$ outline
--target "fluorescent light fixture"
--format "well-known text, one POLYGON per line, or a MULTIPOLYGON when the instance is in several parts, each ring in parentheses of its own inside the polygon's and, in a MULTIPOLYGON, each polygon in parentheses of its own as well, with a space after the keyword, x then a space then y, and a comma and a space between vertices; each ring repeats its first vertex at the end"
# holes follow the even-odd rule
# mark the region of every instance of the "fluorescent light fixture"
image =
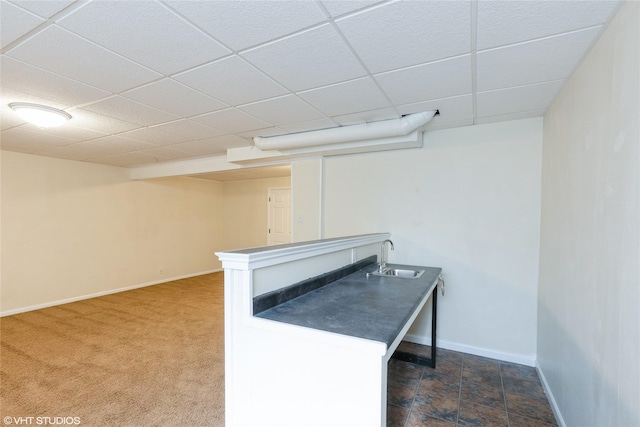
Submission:
POLYGON ((55 108, 37 104, 25 103, 15 102, 17 103, 10 103, 9 107, 15 111, 22 119, 41 128, 55 127, 60 126, 68 120, 72 118, 72 116, 64 111, 55 108))

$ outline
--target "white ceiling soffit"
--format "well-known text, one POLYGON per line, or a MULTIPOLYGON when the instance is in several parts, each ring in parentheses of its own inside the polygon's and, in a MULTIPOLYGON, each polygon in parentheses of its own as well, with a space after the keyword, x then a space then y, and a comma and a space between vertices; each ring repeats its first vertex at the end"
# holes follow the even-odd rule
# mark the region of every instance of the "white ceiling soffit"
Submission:
POLYGON ((253 137, 255 146, 262 150, 284 150, 318 146, 322 146, 368 140, 372 140, 406 135, 431 121, 437 111, 428 111, 430 112, 417 113, 393 120, 386 120, 354 125, 330 128, 277 136, 265 137, 253 137))
POLYGON ((0 0, 0 83, 1 149, 131 168, 192 161, 192 169, 202 172, 203 166, 227 167, 224 154, 252 150, 252 139, 398 118, 423 111, 440 110, 440 115, 423 127, 426 131, 500 120, 541 116, 620 6, 619 1, 271 1, 50 1, 0 0), (40 129, 19 119, 7 105, 13 102, 38 103, 66 111, 73 117, 62 128, 40 129))
POLYGON ((227 150, 227 161, 239 164, 249 164, 258 162, 279 161, 308 157, 313 157, 339 155, 407 148, 416 148, 422 146, 422 128, 431 121, 438 112, 437 110, 412 114, 396 119, 371 122, 268 137, 254 137, 254 146, 236 148, 227 150))
POLYGON ((191 177, 202 179, 212 180, 221 182, 238 181, 271 178, 291 177, 291 165, 289 164, 282 165, 255 167, 245 167, 238 169, 223 171, 212 172, 203 174, 191 175, 191 177))

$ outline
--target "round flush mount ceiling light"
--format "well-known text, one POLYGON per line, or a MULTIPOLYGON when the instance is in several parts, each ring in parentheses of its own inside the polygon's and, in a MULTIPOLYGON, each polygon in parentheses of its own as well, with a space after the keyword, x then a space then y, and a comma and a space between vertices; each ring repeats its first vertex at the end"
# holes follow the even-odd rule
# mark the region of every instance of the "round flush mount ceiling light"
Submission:
POLYGON ((38 104, 24 103, 17 102, 15 103, 10 103, 9 107, 15 111, 22 119, 35 125, 42 128, 55 127, 60 126, 68 120, 72 118, 72 116, 64 111, 54 108, 38 104))

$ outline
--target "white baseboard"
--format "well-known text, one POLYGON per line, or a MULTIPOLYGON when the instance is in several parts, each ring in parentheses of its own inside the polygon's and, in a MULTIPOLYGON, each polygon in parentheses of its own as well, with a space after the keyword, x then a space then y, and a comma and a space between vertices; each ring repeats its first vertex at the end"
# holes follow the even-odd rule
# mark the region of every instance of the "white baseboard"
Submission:
MULTIPOLYGON (((494 359, 514 363, 520 364, 532 367, 536 367, 536 355, 517 354, 509 353, 483 348, 448 341, 437 339, 437 347, 494 359)), ((431 341, 430 337, 412 334, 405 334, 404 340, 423 345, 431 345, 431 341)))
POLYGON ((547 397, 559 426, 562 427, 566 427, 566 424, 562 416, 554 396, 551 390, 544 374, 538 362, 536 362, 536 368, 539 377, 541 381, 547 397))
POLYGON ((26 307, 0 312, 0 317, 3 317, 26 312, 50 307, 69 303, 102 296, 126 291, 172 281, 223 271, 223 268, 210 270, 171 278, 166 278, 155 281, 145 283, 131 286, 89 294, 71 298, 44 303, 26 307))

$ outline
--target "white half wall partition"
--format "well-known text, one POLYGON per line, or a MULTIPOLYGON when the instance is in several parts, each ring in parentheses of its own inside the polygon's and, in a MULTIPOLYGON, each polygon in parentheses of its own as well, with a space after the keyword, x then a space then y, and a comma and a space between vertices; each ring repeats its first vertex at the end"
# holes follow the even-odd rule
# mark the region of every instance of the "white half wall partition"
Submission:
POLYGON ((225 426, 267 426, 282 427, 346 425, 368 427, 385 425, 386 407, 387 346, 381 342, 254 317, 254 298, 272 291, 279 291, 302 280, 361 261, 377 254, 381 242, 391 236, 387 232, 302 243, 217 253, 225 271, 225 426))

